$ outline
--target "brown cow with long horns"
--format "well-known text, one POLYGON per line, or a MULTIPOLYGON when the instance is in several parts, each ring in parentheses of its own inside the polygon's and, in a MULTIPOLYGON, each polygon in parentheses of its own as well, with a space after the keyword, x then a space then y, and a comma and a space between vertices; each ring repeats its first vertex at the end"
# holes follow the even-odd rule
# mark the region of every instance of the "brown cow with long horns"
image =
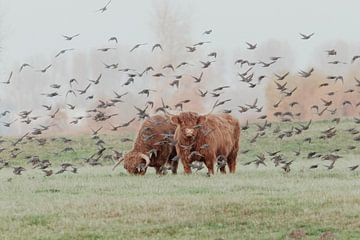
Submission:
POLYGON ((145 120, 140 129, 133 147, 131 151, 125 154, 123 157, 119 156, 115 157, 117 162, 113 168, 114 169, 122 162, 124 162, 124 168, 131 174, 140 175, 144 175, 148 167, 154 167, 157 174, 163 173, 165 165, 168 164, 174 174, 177 172, 178 161, 171 160, 176 156, 175 143, 173 137, 176 127, 177 126, 170 122, 169 118, 158 115, 156 115, 145 120))
POLYGON ((221 158, 223 162, 225 159, 225 164, 218 164, 221 172, 226 174, 225 166, 228 165, 230 173, 234 173, 236 169, 236 159, 239 148, 240 128, 240 124, 237 119, 228 114, 214 114, 200 115, 194 112, 184 112, 171 117, 171 121, 177 125, 174 138, 177 142, 176 148, 177 152, 180 157, 183 164, 185 173, 191 173, 191 169, 190 164, 194 161, 199 161, 204 162, 208 169, 208 174, 214 174, 214 164, 221 158))

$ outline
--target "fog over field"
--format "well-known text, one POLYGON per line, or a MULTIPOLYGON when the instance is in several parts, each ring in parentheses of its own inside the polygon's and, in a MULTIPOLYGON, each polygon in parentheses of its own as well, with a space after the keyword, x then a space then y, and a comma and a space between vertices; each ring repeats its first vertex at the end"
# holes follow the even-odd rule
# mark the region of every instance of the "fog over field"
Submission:
MULTIPOLYGON (((112 1, 104 14, 96 11, 108 2, 98 0, 86 1, 48 1, 44 0, 28 1, 21 0, 3 1, 1 3, 1 59, 0 80, 6 81, 11 71, 14 72, 10 86, 0 86, 0 111, 10 110, 11 114, 1 119, 4 123, 17 119, 17 112, 32 110, 34 116, 41 116, 34 124, 57 124, 52 130, 70 133, 88 132, 90 127, 96 127, 100 125, 87 118, 74 125, 69 123, 76 117, 87 116, 86 111, 97 106, 100 100, 106 101, 114 97, 113 91, 120 93, 129 92, 123 103, 117 104, 115 108, 106 109, 106 112, 120 114, 110 121, 114 124, 128 120, 137 112, 133 106, 143 107, 146 101, 155 101, 155 108, 161 106, 161 97, 171 106, 185 99, 191 99, 190 103, 184 105, 184 110, 209 112, 216 99, 209 95, 205 98, 198 97, 197 88, 210 90, 225 85, 231 86, 220 98, 233 100, 215 111, 228 109, 241 119, 254 119, 263 114, 274 120, 272 113, 277 112, 271 106, 279 100, 278 95, 271 94, 276 74, 289 73, 289 89, 302 85, 315 87, 323 82, 328 75, 344 76, 345 85, 331 86, 336 91, 352 87, 355 83, 353 78, 358 72, 358 63, 351 64, 350 59, 360 52, 360 33, 356 30, 357 7, 348 7, 360 5, 355 1, 348 1, 346 5, 338 1, 303 1, 295 3, 288 1, 205 1, 112 1), (249 88, 247 83, 241 82, 238 74, 247 71, 250 67, 233 64, 237 59, 245 59, 251 62, 270 62, 270 56, 280 56, 279 61, 269 67, 263 67, 257 63, 250 71, 255 73, 254 84, 263 75, 262 81, 253 88, 249 88), (95 79, 102 73, 101 83, 90 87, 87 94, 95 96, 91 101, 70 95, 64 97, 69 89, 69 80, 75 78, 79 83, 74 90, 84 89, 91 79, 95 79), (156 70, 135 80, 134 84, 123 86, 128 78, 127 72, 119 72, 118 69, 131 68, 140 73, 150 65, 156 70), (202 71, 200 61, 206 61, 210 52, 217 52, 216 61, 205 71, 202 83, 194 84, 192 76, 199 76, 202 71), (236 106, 253 103, 258 97, 260 106, 264 106, 261 113, 251 112, 239 113, 236 106), (59 91, 60 97, 50 98, 40 95, 51 91, 50 84, 63 85, 59 91), (190 66, 173 71, 161 69, 168 64, 177 65, 184 61, 190 62, 190 66), (297 71, 302 70, 306 71, 313 67, 316 74, 309 79, 299 78, 297 71), (52 105, 52 110, 61 109, 53 120, 43 116, 50 114, 41 105, 52 105), (187 52, 185 46, 191 46, 201 41, 211 42, 198 47, 195 52, 187 52), (168 86, 178 75, 182 75, 179 89, 168 86), (155 90, 148 98, 137 93, 146 88, 155 90), (161 43, 164 51, 150 51, 154 43, 161 43), (298 33, 310 34, 315 33, 311 39, 303 41, 298 33), (325 50, 337 49, 337 57, 328 57, 325 50), (19 68, 24 62, 34 66, 19 73, 19 68), (128 51, 139 42, 148 44, 132 52, 128 51), (55 59, 60 49, 75 49, 55 59), (71 41, 66 41, 62 35, 70 35, 81 34, 71 41), (246 41, 258 45, 254 51, 247 49, 246 41), (117 69, 105 69, 104 64, 119 64, 117 69), (158 72, 164 72, 165 77, 155 79, 152 75, 158 72), (50 64, 51 68, 44 74, 37 72, 50 64), (105 47, 117 48, 106 52, 96 50, 105 47), (327 63, 334 60, 348 63, 332 65, 327 63), (117 37, 118 43, 107 41, 110 37, 117 37), (76 110, 69 110, 66 104, 76 105, 76 110), (202 33, 210 28, 213 32, 208 35, 202 33)), ((318 96, 305 88, 299 87, 293 99, 286 99, 280 109, 287 111, 289 103, 305 96, 306 100, 297 111, 304 113, 297 120, 311 119, 313 113, 309 106, 322 103, 318 96)), ((11 129, 1 129, 1 134, 21 134, 33 128, 17 120, 11 129)), ((345 98, 357 99, 357 92, 346 95, 340 93, 336 96, 339 106, 345 98)), ((346 109, 335 113, 341 115, 356 115, 355 109, 346 109)), ((330 118, 334 115, 325 114, 320 118, 330 118)))

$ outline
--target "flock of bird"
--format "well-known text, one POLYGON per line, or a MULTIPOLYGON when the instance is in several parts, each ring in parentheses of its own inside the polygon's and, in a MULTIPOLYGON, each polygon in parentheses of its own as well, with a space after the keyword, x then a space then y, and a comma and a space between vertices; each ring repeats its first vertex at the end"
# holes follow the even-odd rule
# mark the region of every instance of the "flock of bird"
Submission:
MULTIPOLYGON (((205 101, 215 101, 211 110, 220 112, 241 114, 249 112, 254 112, 260 114, 255 125, 257 129, 256 134, 248 140, 250 144, 256 144, 257 140, 272 133, 276 139, 287 139, 301 135, 312 128, 312 119, 306 123, 296 122, 294 117, 301 117, 301 112, 291 111, 275 111, 274 116, 280 122, 294 122, 290 129, 283 129, 279 126, 274 128, 263 106, 259 104, 258 98, 234 109, 222 107, 234 100, 222 97, 234 86, 219 86, 213 89, 201 89, 196 85, 206 82, 205 72, 216 64, 218 53, 214 51, 207 53, 206 59, 167 64, 158 69, 150 65, 144 69, 134 69, 130 67, 120 68, 119 63, 104 64, 104 70, 117 71, 128 76, 126 81, 121 84, 121 91, 113 91, 113 97, 106 100, 99 100, 98 96, 88 93, 89 89, 98 87, 103 80, 103 74, 99 73, 95 79, 83 80, 73 78, 68 80, 68 85, 54 84, 49 85, 51 91, 41 94, 45 101, 65 98, 66 108, 56 107, 51 104, 43 104, 39 106, 34 106, 33 109, 42 109, 43 115, 35 115, 32 109, 17 112, 7 109, 0 112, 0 121, 4 128, 12 128, 14 123, 33 126, 32 130, 13 140, 0 137, 0 169, 12 166, 14 175, 20 175, 27 169, 23 166, 14 166, 11 159, 21 158, 26 159, 28 166, 42 170, 46 176, 68 172, 77 173, 79 167, 70 162, 62 163, 57 170, 52 169, 52 162, 47 159, 41 159, 36 155, 27 155, 22 146, 31 143, 35 143, 41 147, 55 141, 60 142, 68 146, 53 154, 58 155, 65 152, 73 152, 77 151, 72 147, 74 140, 64 137, 55 137, 51 138, 43 136, 57 124, 39 124, 39 120, 43 122, 56 122, 59 112, 76 111, 77 107, 71 100, 77 98, 82 98, 87 101, 89 106, 97 105, 87 109, 86 115, 76 117, 67 124, 76 125, 85 119, 93 121, 98 125, 98 129, 91 129, 91 135, 97 150, 84 159, 84 163, 93 166, 102 165, 102 159, 112 160, 112 156, 109 152, 119 153, 108 146, 100 136, 102 130, 112 131, 116 132, 150 116, 150 114, 165 114, 169 111, 183 111, 185 105, 190 103, 192 99, 181 100, 173 106, 168 105, 162 98, 158 107, 154 101, 148 100, 155 94, 162 94, 159 90, 146 88, 134 94, 143 95, 146 99, 142 107, 134 106, 135 116, 129 117, 128 121, 115 125, 110 121, 117 117, 120 113, 108 113, 108 109, 117 107, 119 103, 126 103, 126 96, 130 93, 132 84, 136 81, 141 81, 142 77, 151 75, 152 80, 162 78, 169 88, 181 88, 180 84, 187 72, 187 68, 198 69, 198 74, 191 77, 197 95, 205 101), (65 97, 59 93, 60 88, 66 92, 65 97), (165 82, 170 78, 170 82, 165 82)), ((272 104, 273 109, 277 109, 281 104, 288 104, 292 109, 303 103, 290 100, 298 91, 298 86, 290 87, 287 79, 291 74, 290 72, 256 76, 256 68, 263 68, 269 69, 279 61, 287 60, 281 56, 269 56, 267 60, 252 61, 245 59, 235 59, 234 64, 238 71, 239 84, 246 84, 251 89, 260 85, 267 78, 270 84, 275 84, 280 99, 272 104)), ((356 108, 360 106, 360 102, 356 103, 346 99, 341 106, 334 106, 333 96, 340 93, 330 92, 322 96, 313 96, 323 104, 309 106, 315 115, 321 116, 325 113, 332 115, 349 106, 356 108)), ((290 172, 293 160, 288 160, 291 156, 286 156, 279 150, 257 154, 255 159, 243 165, 268 166, 267 160, 271 161, 286 172, 290 172)), ((40 74, 46 74, 56 67, 56 63, 50 63, 45 66, 38 68, 28 63, 24 63, 17 70, 11 71, 6 80, 1 82, 1 87, 10 91, 15 74, 19 75, 26 71, 34 71, 40 74)), ((339 148, 330 150, 327 154, 312 151, 304 154, 309 159, 320 159, 331 162, 325 168, 332 169, 342 156, 338 154, 343 150, 339 148)), ((207 30, 202 33, 201 41, 183 48, 189 55, 199 50, 205 45, 211 44, 210 38, 213 30, 207 30)), ((160 43, 151 44, 145 43, 138 43, 128 50, 131 55, 139 49, 149 47, 150 52, 162 52, 168 49, 160 43)), ((335 124, 319 134, 319 139, 330 141, 338 132, 336 126, 342 119, 338 115, 331 120, 335 124)), ((336 60, 337 49, 331 49, 325 52, 331 60, 327 64, 355 64, 360 59, 360 55, 353 56, 348 63, 336 60)), ((345 130, 353 139, 354 144, 347 147, 349 151, 355 150, 360 139, 360 131, 355 127, 345 130)), ((117 51, 118 37, 112 37, 107 40, 112 47, 100 48, 96 50, 105 54, 111 51, 117 51)), ((344 82, 344 77, 330 75, 318 88, 326 88, 338 81, 344 82)), ((311 79, 315 69, 311 68, 304 70, 299 70, 297 74, 300 79, 311 79)), ((354 76, 354 88, 346 90, 344 94, 359 94, 360 81, 354 76)), ((53 59, 59 59, 66 54, 71 54, 76 48, 60 49, 53 59)), ((63 35, 63 40, 71 43, 74 39, 81 38, 81 34, 63 35)), ((316 34, 304 34, 300 33, 300 39, 304 41, 310 41, 316 34)), ((258 44, 246 42, 247 51, 256 51, 258 44)), ((105 13, 111 5, 110 0, 106 5, 98 10, 99 15, 105 13)), ((191 166, 198 171, 204 167, 201 163, 195 162, 191 166)), ((218 159, 218 168, 227 163, 220 155, 218 159)), ((241 127, 244 133, 251 127, 247 121, 241 127)), ((310 144, 315 140, 307 136, 302 142, 310 144)), ((299 150, 294 152, 294 157, 298 157, 302 154, 300 146, 299 150)), ((131 142, 132 138, 120 138, 121 142, 131 142)), ((252 149, 242 149, 241 154, 248 154, 252 149)), ((360 165, 348 166, 351 171, 356 170, 360 165)), ((318 164, 311 164, 311 170, 322 166, 318 164)), ((354 117, 354 124, 360 124, 360 118, 354 117)))

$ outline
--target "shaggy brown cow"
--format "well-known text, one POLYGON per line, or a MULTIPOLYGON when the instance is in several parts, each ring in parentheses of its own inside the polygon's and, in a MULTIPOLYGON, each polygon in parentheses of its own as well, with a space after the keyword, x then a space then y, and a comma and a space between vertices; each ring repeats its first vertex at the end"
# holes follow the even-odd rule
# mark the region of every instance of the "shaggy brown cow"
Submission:
POLYGON ((220 158, 226 161, 225 164, 218 165, 222 173, 226 173, 225 166, 228 165, 230 173, 234 173, 236 168, 236 160, 239 147, 240 129, 240 125, 238 120, 228 114, 217 114, 199 115, 193 112, 183 112, 176 116, 171 116, 171 121, 177 125, 174 138, 177 140, 176 148, 177 152, 180 157, 183 164, 185 173, 191 173, 191 169, 190 164, 194 161, 200 161, 204 162, 208 169, 208 174, 214 174, 214 165, 220 158))
POLYGON ((176 125, 172 124, 168 118, 158 115, 156 115, 144 121, 140 129, 133 147, 131 151, 124 155, 124 157, 116 159, 118 161, 113 168, 114 169, 124 160, 124 168, 131 174, 140 175, 144 175, 148 167, 154 167, 157 174, 161 174, 166 164, 170 165, 171 169, 174 174, 177 172, 178 161, 173 161, 172 158, 176 156, 175 144, 173 137, 176 127, 176 125))

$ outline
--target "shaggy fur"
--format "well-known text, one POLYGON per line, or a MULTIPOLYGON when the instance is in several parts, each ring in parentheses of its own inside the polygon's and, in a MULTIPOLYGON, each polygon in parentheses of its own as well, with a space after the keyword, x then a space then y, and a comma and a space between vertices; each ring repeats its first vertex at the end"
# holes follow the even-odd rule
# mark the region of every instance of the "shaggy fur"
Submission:
MULTIPOLYGON (((177 152, 180 157, 183 164, 185 173, 191 173, 190 163, 194 161, 201 161, 205 163, 209 174, 214 174, 214 165, 220 155, 226 159, 230 173, 234 173, 236 169, 236 159, 239 148, 240 128, 239 121, 235 118, 228 114, 212 114, 201 116, 193 112, 185 112, 175 116, 171 117, 171 121, 177 125, 174 138, 178 141, 176 147, 177 152)), ((226 173, 225 166, 220 168, 221 173, 226 173)))
POLYGON ((150 162, 149 167, 154 167, 157 174, 161 174, 167 162, 174 174, 177 172, 178 161, 170 161, 176 154, 174 144, 170 145, 173 140, 173 135, 177 125, 172 124, 168 118, 158 115, 156 115, 144 121, 139 131, 132 150, 124 155, 124 168, 131 174, 138 174, 142 175, 146 173, 147 168, 141 169, 141 165, 145 166, 145 160, 141 156, 142 153, 150 157, 150 162), (155 149, 156 153, 150 155, 150 151, 154 150, 155 149), (163 134, 170 134, 170 137, 166 138, 163 134))

